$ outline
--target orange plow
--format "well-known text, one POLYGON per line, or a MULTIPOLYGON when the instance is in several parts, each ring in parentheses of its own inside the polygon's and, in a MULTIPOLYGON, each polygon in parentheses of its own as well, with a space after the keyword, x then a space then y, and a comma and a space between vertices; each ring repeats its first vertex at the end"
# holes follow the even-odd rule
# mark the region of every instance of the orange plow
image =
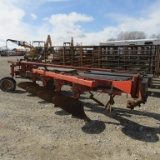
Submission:
MULTIPOLYGON (((92 99, 100 105, 104 105, 110 112, 114 103, 114 97, 123 93, 130 94, 133 99, 127 102, 126 107, 134 110, 134 107, 139 106, 147 101, 146 87, 150 80, 150 75, 142 75, 138 73, 137 74, 126 72, 118 72, 105 69, 88 68, 71 66, 66 66, 58 65, 43 63, 32 62, 20 61, 15 62, 10 60, 11 66, 11 70, 12 80, 16 76, 21 76, 22 74, 26 74, 30 75, 31 82, 23 82, 18 84, 18 87, 24 89, 28 92, 35 95, 44 100, 53 103, 57 106, 68 112, 74 116, 86 120, 91 120, 85 114, 82 102, 81 103, 79 99, 81 95, 85 92, 90 92, 90 98, 92 99), (102 92, 108 94, 110 98, 106 105, 101 102, 95 98, 91 91, 102 92), (63 85, 69 85, 71 88, 71 92, 73 93, 73 97, 64 96, 61 92, 63 85), (42 85, 38 85, 36 81, 42 82, 42 85)), ((11 85, 12 90, 4 86, 3 85, 3 90, 9 91, 13 91, 15 83, 13 83, 13 88, 11 85)), ((2 81, 4 82, 5 77, 2 81)))

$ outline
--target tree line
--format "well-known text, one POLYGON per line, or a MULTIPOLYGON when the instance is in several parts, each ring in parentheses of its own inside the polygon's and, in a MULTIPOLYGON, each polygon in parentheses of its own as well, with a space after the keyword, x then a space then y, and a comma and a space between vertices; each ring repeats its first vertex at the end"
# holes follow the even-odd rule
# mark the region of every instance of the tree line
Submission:
MULTIPOLYGON (((118 38, 110 38, 106 41, 110 41, 123 40, 131 40, 142 39, 146 39, 147 38, 147 34, 146 36, 145 32, 141 31, 138 31, 124 32, 123 31, 119 33, 117 37, 118 38)), ((160 33, 158 34, 153 34, 148 38, 153 39, 160 39, 160 33)))

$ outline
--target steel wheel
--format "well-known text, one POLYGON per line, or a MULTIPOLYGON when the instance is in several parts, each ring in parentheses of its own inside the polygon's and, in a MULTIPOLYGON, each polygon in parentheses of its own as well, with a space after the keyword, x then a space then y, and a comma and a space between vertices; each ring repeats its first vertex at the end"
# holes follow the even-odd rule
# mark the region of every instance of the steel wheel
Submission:
POLYGON ((0 88, 2 91, 9 92, 14 91, 16 88, 16 81, 11 77, 4 77, 6 78, 2 78, 0 81, 0 88))

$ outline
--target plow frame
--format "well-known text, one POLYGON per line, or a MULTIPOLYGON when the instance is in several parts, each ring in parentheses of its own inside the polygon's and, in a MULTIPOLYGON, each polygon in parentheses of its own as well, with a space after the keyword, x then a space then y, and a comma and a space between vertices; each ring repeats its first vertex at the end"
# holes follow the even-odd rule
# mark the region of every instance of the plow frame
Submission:
MULTIPOLYGON (((65 85, 69 85, 71 86, 74 97, 74 98, 79 99, 82 93, 87 91, 91 94, 90 98, 96 101, 91 93, 91 91, 95 91, 99 92, 108 93, 110 97, 109 101, 108 102, 105 106, 107 109, 111 110, 111 106, 115 103, 114 102, 113 98, 117 95, 121 95, 122 91, 123 92, 127 94, 130 94, 133 99, 128 101, 126 106, 128 107, 126 108, 134 109, 134 107, 139 106, 140 106, 141 103, 145 103, 147 101, 147 97, 145 93, 144 87, 142 84, 142 80, 143 80, 140 74, 135 74, 131 79, 127 80, 120 80, 106 79, 94 77, 90 78, 72 73, 61 72, 57 73, 47 69, 47 67, 52 68, 56 67, 59 68, 63 68, 74 69, 81 72, 83 71, 87 71, 93 69, 93 68, 78 67, 72 66, 55 65, 51 64, 43 63, 32 62, 20 61, 14 62, 16 61, 9 61, 11 69, 11 76, 14 77, 18 75, 30 73, 33 82, 36 82, 37 78, 39 77, 45 87, 47 81, 53 79, 54 81, 55 90, 57 91, 61 91, 62 86, 65 85), (109 90, 108 88, 106 89, 105 87, 109 87, 109 90), (102 88, 99 86, 103 86, 102 88), (18 67, 18 69, 15 68, 18 67)), ((98 71, 108 71, 110 70, 104 69, 95 69, 98 71)), ((97 101, 101 106, 102 104, 103 103, 97 101)))

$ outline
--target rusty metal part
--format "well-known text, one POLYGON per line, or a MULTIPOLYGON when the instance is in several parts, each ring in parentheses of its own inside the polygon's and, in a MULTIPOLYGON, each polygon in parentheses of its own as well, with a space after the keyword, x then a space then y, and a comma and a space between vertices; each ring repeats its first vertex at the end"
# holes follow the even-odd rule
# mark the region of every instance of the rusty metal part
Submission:
MULTIPOLYGON (((41 82, 42 80, 43 86, 44 86, 48 88, 49 88, 49 89, 54 91, 55 89, 54 79, 53 79, 49 77, 44 76, 40 76, 41 82)), ((36 77, 35 76, 35 78, 36 78, 36 77)))
POLYGON ((39 91, 38 90, 37 95, 38 97, 48 102, 52 102, 52 98, 56 96, 62 96, 64 95, 60 92, 58 92, 49 90, 41 91, 43 90, 39 91))
POLYGON ((54 103, 56 107, 60 107, 61 108, 65 111, 69 113, 78 118, 83 119, 86 121, 90 121, 90 118, 85 114, 84 109, 82 102, 72 97, 64 96, 57 96, 52 98, 52 103, 54 103))
POLYGON ((63 85, 67 84, 67 82, 63 80, 59 79, 55 79, 54 82, 55 90, 58 92, 60 92, 63 85))
POLYGON ((114 103, 114 99, 115 95, 109 94, 110 99, 109 100, 105 106, 105 107, 110 113, 112 111, 112 107, 114 103))
POLYGON ((99 104, 99 105, 104 106, 104 104, 94 97, 94 94, 89 91, 90 95, 90 97, 89 98, 93 100, 99 104))
POLYGON ((145 104, 147 100, 147 95, 146 95, 142 98, 144 99, 138 99, 131 101, 133 100, 128 100, 126 106, 127 108, 132 109, 133 109, 137 106, 139 106, 140 108, 141 104, 145 104))
POLYGON ((90 88, 84 85, 80 85, 75 83, 72 85, 72 91, 74 95, 75 100, 76 99, 79 99, 81 94, 87 91, 90 91, 90 88))
POLYGON ((20 82, 19 84, 18 82, 18 87, 22 88, 22 89, 26 90, 27 87, 36 86, 40 86, 36 83, 32 82, 20 82))
POLYGON ((36 94, 40 91, 44 91, 49 90, 49 88, 41 86, 28 86, 30 87, 26 87, 26 91, 34 95, 38 95, 36 94))

